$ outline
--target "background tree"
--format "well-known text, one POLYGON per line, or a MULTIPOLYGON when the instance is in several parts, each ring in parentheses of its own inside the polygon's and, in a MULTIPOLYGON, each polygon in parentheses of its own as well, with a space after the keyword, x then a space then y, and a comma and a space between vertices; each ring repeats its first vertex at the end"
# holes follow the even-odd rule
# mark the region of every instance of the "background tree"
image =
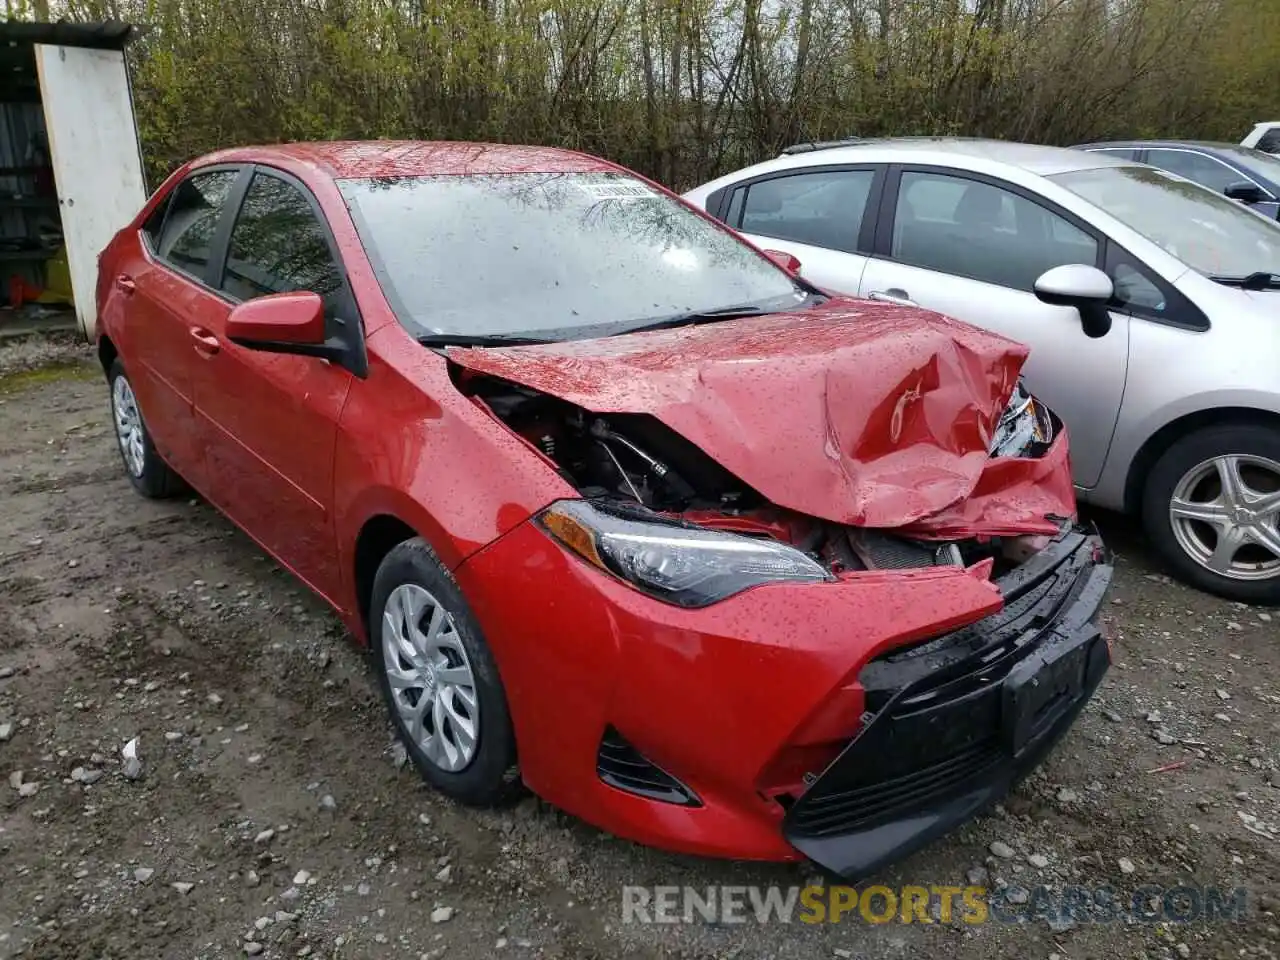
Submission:
MULTIPOLYGON (((1280 62, 1280 0, 65 0, 60 6, 72 19, 122 18, 152 28, 132 49, 137 107, 151 182, 193 155, 224 145, 297 139, 403 137, 557 144, 599 153, 681 189, 801 140, 889 134, 968 134, 1057 144, 1114 136, 1181 136, 1237 140, 1258 120, 1280 119, 1275 73, 1280 62)), ((10 16, 34 16, 28 0, 6 0, 10 16)))

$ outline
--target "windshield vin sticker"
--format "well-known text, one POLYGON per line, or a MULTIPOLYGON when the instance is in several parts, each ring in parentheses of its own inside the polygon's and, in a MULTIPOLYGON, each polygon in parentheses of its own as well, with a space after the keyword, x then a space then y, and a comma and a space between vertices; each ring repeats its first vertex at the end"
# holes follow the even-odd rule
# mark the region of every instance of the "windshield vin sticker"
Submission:
POLYGON ((622 200, 652 198, 659 195, 655 191, 638 182, 598 182, 578 184, 579 188, 597 200, 622 200))

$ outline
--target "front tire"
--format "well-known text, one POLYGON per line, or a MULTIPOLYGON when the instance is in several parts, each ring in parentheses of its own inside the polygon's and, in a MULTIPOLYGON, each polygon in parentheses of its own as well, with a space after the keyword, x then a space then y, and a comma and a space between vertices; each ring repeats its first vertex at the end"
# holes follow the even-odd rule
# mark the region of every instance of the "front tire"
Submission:
POLYGON ((181 479, 160 457, 143 420, 131 383, 119 358, 115 358, 108 371, 108 379, 111 395, 113 421, 119 448, 126 473, 135 490, 147 498, 158 499, 170 497, 182 491, 184 485, 181 479))
POLYGON ((1191 585, 1231 600, 1264 605, 1280 605, 1280 430, 1259 425, 1238 424, 1200 429, 1179 439, 1159 458, 1147 476, 1143 500, 1143 523, 1149 538, 1173 571, 1191 585))
POLYGON ((380 564, 373 584, 369 629, 372 651, 383 696, 400 739, 423 777, 440 791, 464 804, 486 806, 505 800, 519 788, 515 739, 503 685, 479 626, 453 576, 420 537, 395 546, 380 564))

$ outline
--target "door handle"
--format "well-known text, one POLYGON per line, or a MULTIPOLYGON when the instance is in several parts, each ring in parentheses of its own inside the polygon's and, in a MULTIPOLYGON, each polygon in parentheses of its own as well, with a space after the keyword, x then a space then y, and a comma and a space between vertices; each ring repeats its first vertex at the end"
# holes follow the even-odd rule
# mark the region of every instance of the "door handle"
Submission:
POLYGON ((116 288, 126 295, 130 295, 134 293, 136 289, 135 282, 131 277, 125 274, 120 274, 115 279, 115 284, 116 288))
POLYGON ((892 288, 885 291, 874 291, 868 294, 868 299, 904 306, 915 307, 920 306, 910 298, 906 291, 898 288, 892 288))
POLYGON ((220 343, 217 337, 206 329, 196 327, 192 327, 189 332, 193 340, 195 349, 202 354, 211 355, 218 353, 220 349, 220 343))

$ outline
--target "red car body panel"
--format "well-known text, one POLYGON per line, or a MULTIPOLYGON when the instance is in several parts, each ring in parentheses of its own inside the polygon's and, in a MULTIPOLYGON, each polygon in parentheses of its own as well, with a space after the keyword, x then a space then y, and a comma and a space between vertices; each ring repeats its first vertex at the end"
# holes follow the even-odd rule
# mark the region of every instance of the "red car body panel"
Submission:
POLYGON ((1038 460, 990 458, 988 448, 1027 354, 1025 346, 934 314, 917 314, 905 325, 900 307, 835 298, 819 311, 781 314, 591 340, 497 349, 448 348, 447 354, 459 364, 546 392, 596 413, 649 413, 695 444, 777 506, 838 523, 877 528, 941 529, 991 535, 1056 532, 1046 515, 1072 516, 1074 488, 1038 460), (998 495, 999 503, 961 504, 979 486, 998 495))
MULTIPOLYGON (((396 517, 427 539, 446 566, 454 568, 468 556, 521 523, 554 500, 578 495, 547 461, 530 454, 530 447, 470 400, 463 397, 452 383, 445 358, 418 345, 400 326, 393 325, 368 338, 370 370, 367 383, 379 383, 378 390, 354 390, 342 415, 344 433, 357 440, 339 443, 335 466, 336 529, 345 571, 355 570, 355 547, 359 533, 371 519, 381 516, 396 517)), ((356 611, 353 585, 348 594, 351 611, 356 611)), ((364 624, 354 624, 358 636, 365 637, 364 624)))
POLYGON ((530 519, 555 501, 580 497, 555 464, 455 384, 453 364, 522 383, 597 411, 650 412, 783 507, 842 522, 911 528, 920 536, 994 535, 1055 529, 1049 515, 1075 515, 1064 437, 1037 460, 989 460, 987 442, 1026 353, 1014 344, 922 311, 841 301, 798 314, 545 347, 438 352, 422 347, 395 319, 335 181, 344 178, 516 172, 625 171, 593 157, 542 148, 381 142, 242 148, 215 153, 177 170, 103 253, 99 286, 99 337, 122 358, 158 451, 179 473, 277 559, 328 600, 361 643, 368 640, 359 567, 362 545, 389 521, 424 538, 457 579, 493 651, 508 698, 525 782, 548 800, 617 835, 692 853, 786 860, 800 856, 779 830, 783 811, 768 795, 797 785, 795 756, 809 750, 828 760, 857 731, 864 711, 857 671, 878 653, 977 621, 1003 605, 988 562, 971 567, 849 573, 834 583, 767 584, 696 611, 668 605, 590 566, 549 537, 530 519), (154 258, 140 231, 163 196, 190 172, 218 165, 260 165, 293 176, 312 193, 330 229, 360 314, 368 375, 308 357, 246 350, 224 336, 232 302, 154 258), (606 785, 595 773, 596 752, 605 723, 619 725, 638 749, 694 789, 703 803, 695 809, 654 802, 606 785))
POLYGON ((532 789, 551 802, 611 832, 688 852, 750 858, 793 859, 795 855, 777 832, 782 810, 761 795, 766 767, 784 745, 799 743, 819 712, 833 712, 817 739, 841 743, 856 731, 863 704, 855 669, 880 651, 968 623, 999 608, 1001 600, 993 585, 962 570, 918 571, 907 575, 881 572, 858 574, 839 584, 764 585, 700 611, 661 605, 571 556, 527 523, 463 563, 456 574, 480 619, 501 667, 521 750, 521 773, 532 789), (704 800, 701 809, 672 807, 642 802, 600 782, 594 764, 599 731, 605 721, 616 723, 644 754, 666 770, 674 770, 704 800), (584 648, 582 636, 600 640, 584 648))

